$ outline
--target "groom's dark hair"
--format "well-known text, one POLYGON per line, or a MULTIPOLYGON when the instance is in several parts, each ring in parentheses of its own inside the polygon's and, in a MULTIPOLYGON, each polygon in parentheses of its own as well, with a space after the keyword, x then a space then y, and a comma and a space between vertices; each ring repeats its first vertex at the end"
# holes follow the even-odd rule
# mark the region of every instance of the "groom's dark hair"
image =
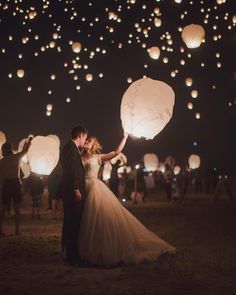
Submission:
POLYGON ((81 126, 77 126, 73 128, 71 132, 71 137, 74 141, 76 139, 83 134, 88 134, 88 131, 86 130, 87 129, 81 126))

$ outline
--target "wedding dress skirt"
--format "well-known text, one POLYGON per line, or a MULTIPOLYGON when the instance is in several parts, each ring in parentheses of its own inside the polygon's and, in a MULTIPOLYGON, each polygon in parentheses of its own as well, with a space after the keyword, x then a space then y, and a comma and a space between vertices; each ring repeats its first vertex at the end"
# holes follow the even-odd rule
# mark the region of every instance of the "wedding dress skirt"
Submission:
POLYGON ((81 222, 80 235, 78 241, 78 245, 80 257, 92 265, 99 265, 107 267, 123 263, 127 265, 136 264, 144 262, 151 262, 157 260, 162 254, 167 253, 174 254, 176 249, 143 226, 119 201, 115 195, 111 191, 102 181, 95 177, 93 172, 92 177, 86 176, 87 199, 86 199, 81 222))

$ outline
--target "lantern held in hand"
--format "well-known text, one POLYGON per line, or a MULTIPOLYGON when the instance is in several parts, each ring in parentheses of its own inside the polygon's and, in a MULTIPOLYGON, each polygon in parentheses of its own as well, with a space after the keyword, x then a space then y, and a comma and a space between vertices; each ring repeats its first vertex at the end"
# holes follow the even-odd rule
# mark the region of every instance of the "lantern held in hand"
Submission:
POLYGON ((121 118, 124 131, 137 137, 144 137, 147 139, 152 139, 162 130, 172 117, 175 95, 171 87, 162 81, 153 80, 149 78, 143 78, 132 83, 126 91, 123 96, 121 104, 121 118))
POLYGON ((29 162, 31 169, 32 172, 43 175, 49 175, 55 167, 57 165, 59 158, 59 147, 58 143, 55 139, 48 137, 40 136, 36 136, 32 141, 28 152, 28 156, 29 162))

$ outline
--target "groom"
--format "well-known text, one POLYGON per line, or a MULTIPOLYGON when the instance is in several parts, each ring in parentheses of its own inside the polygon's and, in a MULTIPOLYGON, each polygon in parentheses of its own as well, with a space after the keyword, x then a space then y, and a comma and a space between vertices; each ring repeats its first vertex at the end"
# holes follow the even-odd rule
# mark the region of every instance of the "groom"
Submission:
POLYGON ((61 193, 63 202, 64 216, 62 234, 62 250, 66 255, 66 260, 69 264, 74 265, 81 263, 80 259, 77 246, 78 240, 79 230, 83 207, 86 196, 85 183, 85 177, 83 165, 81 160, 79 148, 83 148, 87 138, 88 133, 86 129, 80 126, 77 126, 72 129, 71 135, 71 139, 64 147, 61 154, 61 159, 60 159, 63 171, 61 189, 61 193))

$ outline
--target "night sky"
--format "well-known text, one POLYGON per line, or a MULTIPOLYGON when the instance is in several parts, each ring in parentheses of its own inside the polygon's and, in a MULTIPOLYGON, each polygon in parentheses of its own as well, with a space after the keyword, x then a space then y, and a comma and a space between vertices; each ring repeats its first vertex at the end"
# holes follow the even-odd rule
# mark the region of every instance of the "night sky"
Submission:
POLYGON ((190 1, 158 0, 129 0, 125 1, 105 0, 48 1, 36 0, 8 1, 0 0, 0 103, 0 130, 6 134, 8 140, 17 148, 19 141, 30 134, 39 135, 55 134, 59 136, 62 146, 68 140, 72 127, 76 125, 84 125, 91 135, 97 135, 104 147, 103 152, 109 151, 116 146, 122 134, 120 115, 120 105, 123 94, 129 86, 128 77, 134 81, 144 76, 163 81, 172 87, 176 96, 173 117, 161 133, 152 140, 137 139, 130 137, 124 150, 130 164, 134 164, 146 153, 156 153, 160 161, 164 161, 165 157, 170 155, 174 157, 177 165, 185 165, 190 154, 194 153, 199 154, 202 160, 202 167, 216 168, 220 171, 235 171, 236 161, 235 157, 236 145, 236 99, 235 92, 236 69, 235 65, 236 39, 235 29, 236 21, 236 9, 235 0, 228 0, 221 4, 219 0, 190 1), (202 25, 205 30, 205 42, 195 49, 188 49, 182 39, 180 29, 192 23, 202 25), (146 50, 153 46, 158 46, 161 51, 159 59, 154 61, 146 50), (82 51, 75 53, 72 49, 72 42, 80 42, 82 51), (53 108, 50 116, 46 115, 46 104, 52 104, 53 108), (193 84, 190 88, 184 84, 187 77, 193 78, 193 84), (198 90, 198 98, 191 98, 191 90, 198 90), (24 69, 24 77, 20 78, 16 75, 19 69, 24 69), (86 74, 93 74, 93 81, 86 81, 86 74), (161 26, 155 26, 155 19, 161 19, 161 26), (189 110, 187 106, 189 102, 193 102, 193 109, 189 110), (200 119, 195 118, 195 113, 200 113, 200 119), (168 63, 162 61, 167 57, 168 63))

